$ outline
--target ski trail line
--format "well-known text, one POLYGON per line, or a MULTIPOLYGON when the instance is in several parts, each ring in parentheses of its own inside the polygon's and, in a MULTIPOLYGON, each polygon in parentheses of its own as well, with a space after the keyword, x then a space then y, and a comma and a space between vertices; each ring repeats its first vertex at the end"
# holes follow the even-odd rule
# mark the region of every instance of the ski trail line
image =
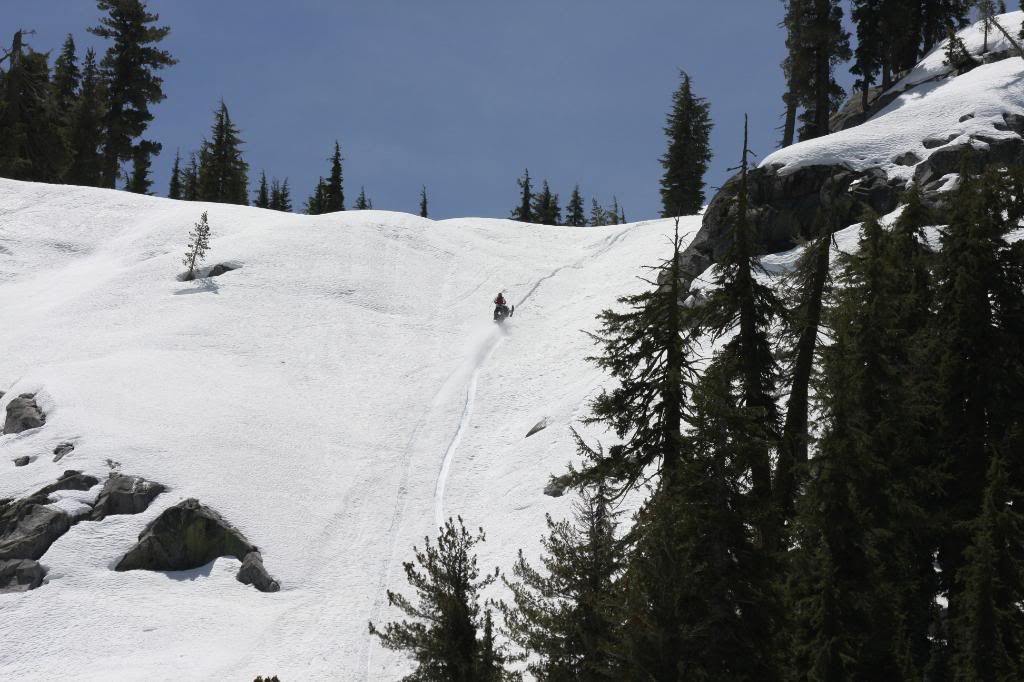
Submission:
POLYGON ((480 370, 487 362, 504 339, 503 334, 495 341, 483 356, 473 371, 466 394, 466 398, 462 414, 456 431, 446 450, 435 486, 435 526, 440 527, 444 526, 444 494, 451 467, 452 461, 471 418, 478 382, 480 370))
MULTIPOLYGON (((473 371, 467 391, 463 411, 455 434, 446 449, 435 487, 435 525, 439 527, 444 525, 444 497, 451 466, 464 433, 471 419, 478 383, 479 373, 504 339, 502 334, 481 357, 473 371)), ((520 307, 536 292, 543 283, 553 278, 566 269, 581 269, 586 262, 591 261, 606 253, 626 236, 630 230, 626 228, 610 236, 601 242, 597 251, 581 258, 573 263, 561 266, 537 280, 516 305, 520 307)))

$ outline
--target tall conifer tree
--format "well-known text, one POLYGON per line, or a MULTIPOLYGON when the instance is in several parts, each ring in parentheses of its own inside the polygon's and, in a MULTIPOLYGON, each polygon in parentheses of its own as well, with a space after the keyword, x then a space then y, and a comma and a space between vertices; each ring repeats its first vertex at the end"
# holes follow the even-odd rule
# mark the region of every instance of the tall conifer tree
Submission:
POLYGON ((587 220, 584 207, 584 202, 578 185, 576 185, 571 195, 566 214, 565 223, 568 226, 580 227, 587 225, 587 220))
POLYGON ((528 169, 526 169, 522 178, 518 179, 517 183, 520 189, 520 201, 519 206, 512 211, 511 218, 521 222, 531 223, 535 222, 535 217, 533 213, 533 204, 534 200, 532 184, 528 169))
POLYGON ((244 205, 248 205, 248 164, 242 159, 240 132, 231 119, 226 105, 222 100, 216 112, 210 139, 202 142, 199 156, 198 187, 199 200, 244 205))
POLYGON ((105 87, 96 60, 95 52, 90 48, 86 52, 83 64, 80 90, 68 142, 72 160, 71 165, 65 177, 65 181, 71 184, 90 186, 100 186, 102 179, 103 116, 105 109, 105 87))
POLYGON ((260 180, 253 205, 258 208, 270 209, 271 198, 266 176, 264 171, 261 171, 260 180))
POLYGON ((341 211, 345 211, 343 184, 342 158, 339 144, 336 140, 333 154, 331 158, 331 169, 326 183, 324 200, 321 213, 327 213, 341 211))
POLYGON ((698 214, 703 207, 705 198, 704 189, 704 178, 712 155, 709 139, 712 126, 710 115, 710 106, 706 100, 695 95, 692 90, 691 80, 688 74, 681 72, 681 84, 673 96, 672 109, 668 117, 665 132, 668 139, 667 151, 660 161, 664 171, 661 181, 662 217, 698 214))
POLYGON ((424 218, 428 218, 428 200, 426 188, 424 185, 421 190, 419 209, 419 213, 420 217, 424 218))

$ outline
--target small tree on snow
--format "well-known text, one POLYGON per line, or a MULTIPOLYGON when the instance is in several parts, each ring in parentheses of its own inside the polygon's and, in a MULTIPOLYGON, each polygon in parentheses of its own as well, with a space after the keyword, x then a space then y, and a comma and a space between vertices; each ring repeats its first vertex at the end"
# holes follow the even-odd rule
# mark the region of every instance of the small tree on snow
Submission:
POLYGON ((190 239, 186 254, 183 260, 183 264, 189 267, 186 280, 190 280, 194 279, 194 272, 196 267, 201 264, 204 259, 209 248, 209 240, 210 230, 207 212, 203 212, 199 221, 190 234, 190 239))

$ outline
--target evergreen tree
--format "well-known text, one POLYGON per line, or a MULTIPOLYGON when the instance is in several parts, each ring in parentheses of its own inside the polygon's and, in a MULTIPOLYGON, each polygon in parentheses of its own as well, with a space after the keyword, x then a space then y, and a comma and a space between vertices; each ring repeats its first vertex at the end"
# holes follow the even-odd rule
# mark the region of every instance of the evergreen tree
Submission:
POLYGON ((977 4, 979 19, 982 23, 983 31, 983 43, 982 54, 988 53, 988 44, 991 25, 996 14, 996 5, 994 0, 977 0, 977 4))
POLYGON ((434 546, 426 537, 424 550, 414 549, 415 561, 403 563, 408 582, 415 589, 415 600, 389 590, 387 596, 390 605, 399 609, 411 619, 387 623, 382 630, 370 622, 369 630, 387 649, 406 652, 416 663, 416 671, 404 678, 408 681, 435 680, 455 682, 512 679, 503 669, 503 656, 498 646, 478 638, 490 619, 481 614, 481 592, 495 581, 496 574, 481 576, 474 549, 485 538, 482 530, 475 535, 467 531, 460 517, 457 528, 454 519, 447 520, 434 546))
POLYGON ((324 200, 321 209, 321 213, 327 213, 345 210, 343 186, 342 159, 339 142, 335 141, 334 152, 331 158, 331 170, 326 184, 324 200))
MULTIPOLYGON (((170 32, 170 28, 155 26, 160 16, 149 12, 143 0, 97 0, 98 9, 105 13, 98 26, 89 29, 91 34, 113 41, 102 61, 108 93, 104 127, 105 132, 102 161, 102 185, 113 189, 119 174, 119 163, 127 161, 148 161, 148 153, 144 158, 135 150, 137 138, 144 134, 153 117, 149 107, 164 100, 163 82, 156 72, 177 62, 171 55, 157 46, 170 32)), ((150 151, 159 151, 159 146, 152 142, 146 147, 150 151)))
POLYGON ((557 682, 612 680, 621 679, 611 652, 619 636, 619 618, 615 602, 618 579, 624 566, 624 544, 616 535, 618 515, 602 486, 591 492, 584 490, 574 508, 574 519, 556 522, 547 516, 548 535, 542 541, 541 569, 530 566, 521 549, 513 570, 515 581, 504 580, 513 593, 514 605, 501 604, 511 639, 532 657, 527 669, 536 679, 557 682))
POLYGON ((182 263, 188 267, 188 271, 185 277, 186 281, 193 280, 196 267, 201 264, 204 259, 209 248, 210 227, 208 221, 208 216, 207 212, 203 212, 199 221, 189 235, 190 239, 185 256, 182 263))
POLYGON ((310 215, 319 215, 323 213, 326 201, 327 187, 322 177, 320 177, 313 193, 307 201, 305 209, 306 213, 310 215))
POLYGON ((150 176, 151 158, 153 154, 159 152, 160 144, 146 140, 142 140, 133 147, 133 161, 132 172, 125 186, 125 191, 141 194, 150 194, 150 189, 153 184, 150 176))
POLYGON ((608 216, 607 212, 600 204, 596 198, 592 199, 590 218, 588 223, 592 226, 604 226, 608 224, 608 216))
POLYGON ((275 177, 271 184, 270 199, 268 209, 286 212, 291 212, 293 208, 291 200, 288 180, 287 178, 281 183, 275 177))
MULTIPOLYGON (((920 0, 920 4, 917 10, 919 27, 917 33, 920 37, 921 47, 919 54, 926 54, 947 35, 947 29, 950 25, 957 31, 968 24, 970 9, 975 0, 920 0)), ((907 68, 912 67, 913 63, 903 65, 907 68)))
POLYGON ((533 205, 534 201, 531 180, 528 169, 526 169, 522 178, 518 179, 517 183, 520 188, 520 203, 518 207, 512 211, 511 218, 521 222, 531 223, 535 222, 535 217, 533 213, 533 205))
POLYGON ((577 184, 571 195, 566 214, 565 223, 568 226, 582 227, 587 225, 587 220, 584 207, 584 201, 577 184))
POLYGON ((212 127, 210 140, 203 140, 199 154, 198 185, 199 199, 204 201, 248 205, 248 164, 242 159, 240 132, 231 119, 225 103, 222 100, 215 114, 215 121, 212 127))
POLYGON ((975 67, 978 63, 968 51, 963 41, 954 31, 952 27, 948 27, 948 36, 944 64, 953 67, 956 71, 958 75, 965 73, 975 67))
POLYGON ((693 94, 689 75, 681 71, 681 84, 673 96, 672 109, 668 117, 665 132, 668 139, 668 149, 660 161, 665 171, 661 179, 662 217, 671 217, 677 215, 691 215, 699 213, 705 203, 704 178, 712 155, 709 138, 712 126, 710 115, 710 106, 706 100, 693 94))
POLYGON ((790 47, 790 61, 791 79, 798 75, 802 80, 792 82, 795 89, 793 95, 804 111, 800 118, 802 123, 800 134, 802 140, 826 135, 830 133, 829 118, 841 103, 846 93, 834 78, 834 69, 836 65, 850 58, 849 37, 843 26, 843 12, 838 0, 790 0, 796 15, 792 18, 798 27, 791 30, 794 40, 800 40, 790 47))
POLYGON ((735 335, 725 344, 716 361, 737 372, 734 378, 741 392, 739 402, 762 427, 748 442, 746 447, 757 516, 751 520, 758 525, 765 547, 771 547, 778 537, 772 497, 771 467, 772 453, 779 440, 779 418, 776 401, 778 370, 769 339, 769 331, 780 310, 780 306, 771 288, 756 279, 761 267, 754 254, 755 235, 749 221, 747 175, 749 153, 747 130, 745 121, 743 152, 741 157, 739 187, 731 246, 714 269, 715 289, 703 307, 703 326, 716 340, 734 331, 735 335))
POLYGON ((372 202, 366 197, 365 189, 361 187, 360 193, 354 205, 354 210, 368 210, 372 209, 372 202))
POLYGON ((953 659, 953 668, 956 679, 987 681, 1024 679, 1024 610, 1020 607, 1024 600, 1024 552, 1019 541, 1024 534, 1024 518, 1013 502, 1022 499, 1021 491, 1011 489, 1002 453, 992 457, 987 477, 987 486, 980 515, 968 525, 972 541, 965 554, 966 562, 957 577, 962 586, 963 596, 952 628, 955 634, 956 653, 953 659))
POLYGON ((266 209, 271 207, 271 200, 270 193, 266 177, 265 172, 261 171, 261 175, 255 199, 253 205, 258 208, 262 208, 266 209))
POLYGON ((52 94, 55 111, 65 131, 71 128, 78 102, 79 91, 81 84, 81 72, 78 66, 75 43, 72 35, 68 34, 61 51, 54 64, 54 72, 52 94))
POLYGON ((807 52, 804 48, 809 18, 809 0, 785 0, 785 16, 783 24, 786 30, 786 43, 787 55, 782 65, 786 83, 786 90, 783 96, 785 109, 781 147, 788 147, 795 142, 797 115, 801 98, 801 90, 810 79, 811 67, 807 52))
POLYGON ((613 201, 610 209, 607 215, 607 224, 614 225, 618 225, 620 221, 621 208, 617 200, 617 197, 613 195, 613 201))
POLYGON ((0 176, 21 180, 45 182, 57 182, 62 178, 67 164, 66 146, 62 135, 61 122, 52 104, 49 66, 46 55, 35 52, 24 43, 25 32, 17 31, 14 36, 11 49, 5 57, 8 61, 8 71, 2 75, 2 100, 0 104, 0 176))
POLYGON ((182 171, 182 198, 187 201, 196 201, 200 200, 199 180, 199 167, 196 153, 191 153, 189 165, 182 171))
POLYGON ((532 216, 534 222, 546 225, 559 225, 561 221, 561 211, 559 206, 558 195, 551 192, 548 181, 544 179, 541 191, 533 197, 532 216))
POLYGON ((71 184, 90 186, 100 186, 102 179, 102 167, 101 150, 103 146, 103 117, 105 109, 105 87, 97 65, 95 52, 90 48, 86 53, 83 65, 80 90, 68 142, 68 146, 72 161, 64 180, 71 184))
POLYGON ((176 155, 172 169, 171 178, 169 183, 168 198, 178 200, 182 199, 184 192, 182 180, 182 171, 180 165, 180 150, 176 150, 176 155))
POLYGON ((869 106, 869 98, 871 87, 875 82, 885 60, 886 36, 882 34, 883 12, 886 4, 885 0, 852 0, 852 19, 856 26, 857 45, 854 51, 854 63, 850 71, 859 77, 854 86, 861 91, 862 110, 867 113, 869 106))
POLYGON ((421 190, 419 209, 419 213, 420 217, 424 218, 428 218, 428 201, 426 189, 424 185, 421 190))

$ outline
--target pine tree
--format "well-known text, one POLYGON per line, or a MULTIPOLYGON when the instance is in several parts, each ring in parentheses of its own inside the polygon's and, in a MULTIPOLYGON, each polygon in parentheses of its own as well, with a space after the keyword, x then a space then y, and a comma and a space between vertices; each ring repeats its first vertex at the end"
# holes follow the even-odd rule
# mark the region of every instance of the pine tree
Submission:
POLYGON ((957 74, 963 74, 975 67, 978 63, 972 56, 967 49, 963 41, 954 31, 952 27, 948 27, 948 32, 947 45, 945 51, 945 57, 944 64, 952 67, 956 70, 957 74))
POLYGON ((180 150, 176 150, 176 155, 172 169, 171 178, 169 183, 168 198, 178 200, 182 199, 184 191, 182 181, 182 172, 180 164, 180 150))
POLYGON ((421 190, 419 209, 419 213, 420 217, 424 218, 428 218, 428 201, 426 188, 424 185, 421 190))
POLYGON ((535 222, 535 218, 532 207, 534 202, 531 180, 528 169, 526 169, 522 178, 518 179, 517 183, 521 190, 519 206, 512 211, 511 218, 521 222, 531 223, 535 222))
POLYGON ((787 55, 782 65, 786 83, 786 90, 783 96, 783 101, 786 107, 784 117, 782 147, 787 147, 795 143, 796 124, 801 95, 801 90, 810 79, 811 69, 807 52, 804 47, 809 15, 809 0, 785 0, 785 17, 783 23, 787 33, 786 41, 787 55))
POLYGON ((859 77, 854 86, 860 89, 862 110, 867 113, 869 109, 869 98, 871 87, 875 82, 885 60, 886 38, 881 32, 885 0, 852 0, 852 19, 856 26, 857 45, 854 51, 854 64, 850 71, 859 77))
POLYGON ((618 225, 620 216, 620 207, 616 196, 613 195, 613 201, 607 215, 607 224, 612 225, 618 225))
POLYGON ((568 226, 581 227, 587 225, 587 220, 585 212, 583 198, 580 192, 579 185, 576 185, 571 195, 566 214, 565 223, 568 226))
POLYGON ((187 201, 196 201, 200 200, 199 180, 199 167, 196 153, 191 153, 189 165, 182 171, 182 198, 187 201))
POLYGON ((71 184, 90 186, 100 186, 102 179, 102 161, 100 151, 103 146, 103 117, 105 109, 105 87, 97 65, 95 52, 90 47, 84 58, 79 95, 69 136, 68 145, 72 160, 70 167, 65 176, 65 181, 71 184))
POLYGON ((542 184, 542 190, 533 197, 532 213, 533 221, 539 224, 550 225, 559 225, 561 221, 561 211, 559 206, 558 195, 551 192, 548 182, 545 178, 542 184))
POLYGON ((416 592, 415 601, 389 590, 387 594, 388 602, 412 619, 387 623, 382 630, 370 622, 369 631, 387 649, 406 652, 416 663, 416 671, 402 679, 412 682, 423 680, 440 680, 454 682, 474 682, 481 680, 512 679, 504 670, 500 648, 477 638, 490 620, 481 614, 481 592, 496 580, 496 574, 481 576, 474 549, 485 537, 482 530, 474 535, 467 531, 460 517, 457 527, 454 519, 446 521, 435 545, 426 537, 424 550, 414 548, 415 560, 403 564, 408 582, 416 592))
POLYGON ((705 203, 704 178, 712 155, 709 139, 712 126, 710 115, 710 106, 706 100, 693 94, 689 75, 681 71, 681 84, 673 96, 673 104, 664 130, 668 140, 668 148, 660 162, 665 171, 661 179, 662 217, 671 217, 677 215, 691 215, 699 213, 705 203))
MULTIPOLYGON (((968 24, 970 9, 975 0, 921 0, 917 12, 918 16, 917 21, 919 25, 917 35, 921 37, 921 49, 919 54, 926 54, 947 35, 947 28, 952 26, 955 31, 961 29, 968 24)), ((905 67, 910 68, 914 63, 907 63, 905 67)))
POLYGON ((209 248, 210 227, 208 223, 208 216, 207 212, 203 212, 198 223, 197 222, 189 236, 190 240, 182 263, 188 267, 188 271, 185 277, 186 281, 193 280, 196 267, 201 264, 204 259, 209 248))
POLYGON ((342 158, 339 144, 336 140, 333 154, 331 158, 331 170, 326 184, 324 200, 321 213, 327 213, 341 211, 345 211, 344 199, 342 165, 342 158))
POLYGON ((778 538, 777 520, 773 512, 771 460, 779 439, 779 418, 776 401, 778 370, 769 339, 769 331, 781 308, 772 289, 756 279, 761 267, 754 254, 755 234, 749 221, 747 177, 749 153, 747 128, 745 120, 743 148, 740 166, 739 188, 731 246, 714 269, 715 290, 703 306, 703 326, 715 340, 735 331, 735 335, 724 346, 716 361, 738 372, 734 378, 741 392, 740 404, 757 419, 762 428, 747 444, 753 496, 756 500, 756 522, 766 547, 771 547, 778 538))
POLYGON ((592 415, 584 423, 599 423, 613 431, 623 442, 609 449, 608 456, 590 455, 579 470, 571 467, 565 481, 575 485, 605 485, 612 495, 618 496, 640 485, 651 477, 669 478, 677 471, 681 456, 684 397, 694 381, 695 372, 692 365, 696 357, 691 319, 682 305, 687 293, 682 281, 692 279, 693 273, 684 273, 680 259, 683 244, 678 232, 677 218, 671 258, 654 267, 650 290, 620 298, 618 302, 627 308, 625 312, 606 310, 599 315, 600 330, 590 336, 601 349, 601 355, 589 358, 618 381, 614 388, 602 392, 591 404, 592 415))
POLYGON ((125 187, 125 191, 141 194, 149 194, 152 183, 150 176, 151 158, 153 154, 158 153, 161 145, 147 140, 140 140, 133 148, 133 159, 132 172, 127 181, 125 187))
POLYGON ((280 187, 280 192, 278 204, 278 210, 285 212, 292 212, 293 208, 288 178, 285 178, 280 187))
POLYGON ((203 201, 248 205, 248 164, 242 159, 240 132, 231 119, 225 103, 222 100, 215 114, 215 121, 212 127, 210 140, 203 140, 199 155, 198 183, 199 199, 203 201))
POLYGON ((170 32, 170 28, 155 26, 160 16, 149 12, 143 0, 97 0, 98 9, 105 13, 98 26, 88 29, 91 34, 113 41, 102 61, 108 93, 104 127, 105 132, 102 162, 102 185, 113 189, 119 174, 119 165, 123 162, 140 158, 135 151, 135 140, 143 134, 153 118, 148 106, 164 101, 163 80, 155 73, 177 62, 171 55, 157 46, 170 32))
POLYGON ((589 223, 592 226, 604 226, 608 224, 608 219, 607 212, 600 204, 596 198, 592 199, 589 223))
POLYGON ((983 27, 983 43, 982 54, 988 53, 988 43, 991 25, 996 13, 996 5, 994 0, 977 0, 977 4, 979 19, 982 23, 983 27))
POLYGON ((0 104, 0 176, 21 180, 45 182, 58 182, 64 174, 67 163, 67 152, 62 133, 62 124, 53 105, 48 61, 46 55, 35 52, 24 43, 25 32, 17 31, 13 37, 11 50, 7 53, 8 71, 2 75, 2 100, 0 104))
POLYGON ((1024 557, 1019 539, 1024 535, 1024 518, 1014 502, 1023 498, 1021 492, 1011 488, 1002 453, 992 457, 987 476, 987 484, 981 512, 968 526, 972 542, 965 553, 966 563, 957 576, 963 593, 952 627, 954 633, 956 652, 952 662, 956 680, 1015 680, 1024 678, 1024 610, 1020 607, 1024 600, 1024 557))
POLYGON ((372 209, 372 202, 366 197, 365 189, 361 187, 360 193, 354 205, 354 210, 368 210, 372 209))
POLYGON ((323 178, 320 177, 313 193, 306 203, 305 212, 309 215, 321 215, 324 211, 324 206, 326 202, 326 198, 327 188, 323 178))
POLYGON ((836 65, 851 58, 849 37, 843 26, 843 12, 838 0, 790 0, 795 5, 799 3, 801 28, 797 32, 801 42, 794 46, 793 60, 800 68, 794 67, 805 79, 797 85, 796 97, 805 112, 799 117, 802 123, 800 134, 802 140, 823 136, 830 133, 829 119, 845 97, 844 89, 834 80, 834 69, 836 65))
POLYGON ((513 595, 514 605, 501 604, 511 639, 532 657, 527 669, 536 679, 554 682, 581 680, 621 680, 611 653, 620 633, 616 601, 617 581, 624 567, 624 544, 616 533, 618 514, 602 486, 591 492, 582 491, 574 507, 574 519, 556 522, 547 516, 548 535, 543 540, 542 570, 531 566, 521 550, 513 570, 515 581, 504 580, 513 595))
POLYGON ((54 74, 52 88, 52 94, 55 111, 62 124, 62 129, 69 130, 74 120, 75 111, 77 107, 82 74, 78 66, 75 43, 72 35, 68 34, 61 51, 54 64, 54 74))
POLYGON ((271 202, 270 193, 265 172, 261 170, 261 175, 260 180, 254 201, 253 206, 266 209, 270 207, 271 202))

